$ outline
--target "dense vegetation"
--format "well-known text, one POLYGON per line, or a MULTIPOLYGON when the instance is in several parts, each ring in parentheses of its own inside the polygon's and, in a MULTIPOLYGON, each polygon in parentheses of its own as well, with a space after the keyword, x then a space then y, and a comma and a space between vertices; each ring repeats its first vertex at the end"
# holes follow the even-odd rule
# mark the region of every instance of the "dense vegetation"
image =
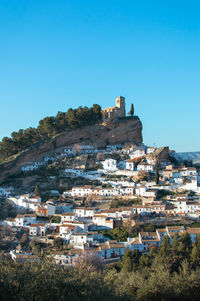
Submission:
POLYGON ((189 234, 185 233, 180 237, 175 234, 171 245, 168 237, 164 238, 160 249, 151 248, 150 254, 142 255, 137 251, 127 251, 121 262, 107 265, 103 270, 98 262, 86 260, 79 262, 79 266, 72 268, 65 268, 60 266, 56 266, 50 261, 45 260, 41 263, 32 264, 28 263, 22 265, 7 260, 0 263, 0 288, 1 300, 21 300, 25 301, 56 300, 69 300, 73 301, 84 300, 126 300, 149 301, 153 300, 162 301, 175 300, 173 301, 200 300, 200 236, 192 246, 189 234))
POLYGON ((66 112, 58 112, 56 117, 46 117, 38 122, 40 123, 37 128, 30 127, 25 130, 21 129, 17 132, 12 132, 10 137, 4 137, 0 143, 0 158, 1 160, 7 157, 18 153, 24 150, 29 147, 33 144, 54 136, 65 131, 97 123, 102 118, 101 111, 101 107, 95 103, 92 108, 84 107, 80 107, 76 109, 71 108, 66 112))

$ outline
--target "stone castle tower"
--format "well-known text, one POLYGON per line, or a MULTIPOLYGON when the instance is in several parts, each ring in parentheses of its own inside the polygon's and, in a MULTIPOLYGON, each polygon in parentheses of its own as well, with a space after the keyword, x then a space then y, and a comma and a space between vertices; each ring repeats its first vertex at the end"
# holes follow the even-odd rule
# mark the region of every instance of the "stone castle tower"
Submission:
POLYGON ((103 120, 106 121, 110 120, 111 119, 115 119, 119 117, 126 117, 125 106, 125 97, 121 96, 117 97, 115 102, 116 104, 116 106, 104 109, 103 111, 102 109, 103 120))
POLYGON ((122 115, 118 117, 124 117, 126 116, 125 109, 125 97, 121 96, 120 96, 116 98, 116 108, 117 106, 120 110, 120 115, 122 115))

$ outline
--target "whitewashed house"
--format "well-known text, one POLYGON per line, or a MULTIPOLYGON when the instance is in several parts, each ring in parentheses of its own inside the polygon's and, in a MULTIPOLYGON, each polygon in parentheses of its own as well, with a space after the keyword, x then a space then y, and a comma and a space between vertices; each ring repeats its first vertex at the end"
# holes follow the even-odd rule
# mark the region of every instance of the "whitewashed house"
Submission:
POLYGON ((98 152, 98 150, 91 145, 82 145, 78 146, 80 147, 80 153, 83 154, 93 154, 98 152))
POLYGON ((36 224, 31 224, 29 227, 29 234, 32 236, 45 236, 47 229, 47 224, 43 223, 38 224, 40 223, 36 224))
POLYGON ((15 225, 17 227, 24 227, 36 222, 37 216, 34 214, 26 214, 22 215, 18 214, 15 218, 14 220, 15 220, 14 226, 15 225))
POLYGON ((135 167, 134 159, 129 159, 131 160, 127 160, 126 163, 126 169, 128 170, 132 170, 133 171, 135 167))
POLYGON ((86 232, 88 233, 72 233, 70 240, 70 244, 76 247, 81 247, 85 244, 91 242, 95 241, 94 240, 94 234, 92 233, 86 232))
POLYGON ((58 265, 67 266, 71 266, 72 264, 72 258, 71 254, 70 256, 68 252, 64 251, 58 251, 56 252, 52 255, 54 260, 56 261, 54 262, 58 265))
POLYGON ((55 214, 55 204, 53 202, 49 201, 43 204, 41 202, 37 207, 36 212, 38 216, 51 216, 55 214))
POLYGON ((41 203, 42 202, 28 202, 27 200, 27 207, 26 208, 32 211, 36 212, 39 205, 40 207, 41 203))
POLYGON ((143 244, 144 246, 144 250, 148 250, 150 245, 152 246, 159 247, 161 243, 161 242, 156 232, 140 232, 139 234, 139 238, 143 244))
POLYGON ((103 196, 118 196, 119 193, 117 189, 112 187, 110 188, 102 188, 101 193, 100 195, 103 196))
POLYGON ((78 207, 74 209, 75 214, 76 212, 77 217, 84 218, 92 218, 94 215, 96 211, 96 209, 94 208, 80 207, 78 207))
POLYGON ((69 147, 64 149, 62 154, 60 155, 65 156, 71 156, 75 154, 75 152, 72 147, 69 147))
POLYGON ((106 160, 102 162, 103 168, 104 170, 109 171, 116 171, 117 169, 117 161, 113 159, 106 159, 106 160))
POLYGON ((191 179, 187 181, 185 185, 182 186, 183 189, 190 190, 194 190, 194 191, 198 189, 198 185, 197 180, 196 178, 191 178, 191 179))
POLYGON ((148 147, 147 150, 147 154, 151 153, 155 151, 155 148, 153 147, 148 147))
POLYGON ((113 229, 114 227, 114 222, 113 218, 110 218, 105 215, 97 214, 96 213, 93 217, 93 224, 98 226, 103 229, 113 229))
POLYGON ((138 250, 138 251, 142 253, 144 250, 144 244, 142 243, 140 238, 138 237, 134 238, 127 238, 127 242, 124 243, 126 250, 127 248, 130 249, 132 251, 138 250))
POLYGON ((185 200, 180 200, 175 203, 176 207, 176 212, 179 213, 186 213, 184 214, 191 213, 195 213, 195 212, 200 210, 200 202, 189 201, 185 200))
POLYGON ((67 203, 56 203, 55 206, 55 214, 61 214, 67 212, 65 213, 69 212, 72 212, 72 205, 67 203))
POLYGON ((21 170, 24 172, 28 172, 36 170, 45 164, 45 162, 33 162, 28 165, 21 167, 21 170))
POLYGON ((132 153, 130 155, 131 159, 136 158, 144 157, 146 154, 144 149, 138 149, 136 150, 132 153))
POLYGON ((183 177, 195 177, 197 176, 197 172, 196 168, 190 167, 184 167, 186 168, 182 168, 180 171, 180 175, 183 177))
POLYGON ((68 168, 63 171, 67 174, 68 173, 77 177, 82 176, 84 175, 84 171, 82 169, 78 169, 68 168))
POLYGON ((74 221, 75 220, 77 216, 76 213, 70 212, 72 213, 62 213, 61 218, 61 223, 65 223, 67 221, 74 221))
POLYGON ((75 222, 75 220, 73 221, 65 221, 65 225, 78 227, 80 228, 85 232, 89 231, 88 230, 88 224, 85 222, 77 220, 75 222))
POLYGON ((87 196, 91 194, 92 192, 92 186, 88 185, 80 187, 73 187, 72 189, 72 193, 71 191, 72 196, 86 197, 87 196))
POLYGON ((19 227, 23 227, 24 225, 24 215, 20 215, 18 214, 15 219, 15 226, 19 227))
POLYGON ((69 242, 69 241, 73 232, 80 232, 83 230, 79 227, 74 226, 63 224, 59 226, 59 231, 60 237, 62 237, 68 244, 69 242))
POLYGON ((121 242, 113 241, 111 241, 111 240, 99 245, 99 248, 100 252, 99 257, 103 258, 104 259, 115 258, 122 257, 124 255, 125 251, 125 244, 121 242))
POLYGON ((157 195, 157 190, 149 189, 148 189, 144 192, 143 196, 145 197, 154 198, 155 199, 157 195))
POLYGON ((137 185, 135 190, 135 194, 138 196, 139 196, 143 197, 144 196, 147 189, 147 187, 145 186, 139 186, 137 185))
POLYGON ((154 170, 154 165, 152 164, 141 163, 137 165, 137 169, 138 171, 153 172, 154 170))

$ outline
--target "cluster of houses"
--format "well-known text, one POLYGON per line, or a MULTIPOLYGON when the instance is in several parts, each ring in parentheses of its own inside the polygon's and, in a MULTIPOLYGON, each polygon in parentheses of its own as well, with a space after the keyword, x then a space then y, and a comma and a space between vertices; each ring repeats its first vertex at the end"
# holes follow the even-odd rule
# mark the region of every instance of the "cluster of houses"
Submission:
MULTIPOLYGON (((91 145, 75 145, 71 147, 64 148, 62 152, 53 156, 45 156, 42 161, 34 162, 30 162, 20 168, 24 172, 30 172, 36 170, 50 162, 53 162, 58 159, 71 157, 78 156, 84 154, 94 154, 94 155, 99 153, 103 154, 107 156, 114 154, 127 154, 131 159, 121 162, 117 163, 117 161, 113 159, 107 159, 101 162, 103 166, 104 172, 113 172, 118 170, 118 166, 121 170, 121 166, 126 170, 136 170, 141 171, 154 172, 155 160, 150 160, 147 156, 156 150, 152 147, 147 147, 143 145, 139 147, 132 147, 125 150, 122 145, 116 145, 108 145, 103 149, 98 149, 91 145), (140 159, 144 160, 138 166, 134 163, 140 159)), ((79 175, 77 170, 75 173, 74 171, 69 169, 64 172, 71 172, 75 174, 77 171, 77 176, 82 175, 81 170, 79 175)))
MULTIPOLYGON (((54 204, 54 211, 49 212, 49 214, 59 218, 60 222, 52 222, 48 218, 44 219, 47 214, 43 215, 38 209, 32 213, 19 214, 13 219, 8 219, 3 222, 18 231, 24 228, 28 230, 30 239, 35 237, 45 242, 53 242, 55 238, 60 237, 66 245, 70 246, 70 250, 61 252, 53 252, 52 255, 56 263, 64 265, 73 265, 76 261, 86 254, 93 255, 104 261, 111 261, 121 257, 127 248, 131 250, 137 250, 141 252, 148 252, 152 246, 159 247, 162 241, 163 236, 168 235, 171 241, 173 237, 174 233, 182 233, 186 230, 190 235, 193 242, 199 232, 200 234, 200 229, 179 227, 167 227, 164 229, 157 229, 156 232, 146 233, 140 232, 137 238, 128 238, 127 242, 120 242, 110 240, 101 234, 100 230, 111 230, 124 224, 138 215, 149 215, 154 213, 166 215, 181 214, 189 215, 196 214, 199 219, 200 213, 200 202, 196 199, 190 197, 189 194, 181 194, 179 195, 172 195, 167 197, 167 202, 159 201, 146 202, 128 207, 122 207, 104 210, 93 207, 91 208, 79 206, 79 207, 73 205, 65 202, 59 202, 54 204)), ((41 199, 28 195, 21 197, 15 198, 15 206, 17 198, 19 206, 23 206, 24 201, 36 202, 40 203, 39 207, 44 206, 45 208, 46 203, 41 203, 41 199)), ((33 254, 23 254, 12 251, 11 257, 15 260, 37 260, 33 254)))
POLYGON ((190 235, 191 241, 192 242, 194 242, 199 234, 200 234, 200 228, 193 228, 189 227, 185 228, 184 226, 168 226, 165 228, 160 228, 155 230, 157 231, 153 232, 139 232, 139 233, 138 237, 134 238, 128 238, 126 243, 125 241, 125 247, 130 249, 132 251, 137 250, 140 252, 144 252, 149 251, 152 246, 156 247, 160 247, 163 237, 168 236, 170 240, 171 243, 176 232, 178 235, 182 235, 185 231, 186 232, 190 235))
POLYGON ((55 214, 55 205, 53 202, 49 201, 45 203, 42 203, 41 199, 39 196, 35 196, 31 194, 24 194, 26 195, 15 196, 9 197, 8 200, 14 204, 17 208, 28 211, 37 213, 37 215, 42 216, 50 216, 54 214, 55 214))
MULTIPOLYGON (((148 173, 153 177, 155 173, 156 159, 153 155, 158 149, 151 147, 142 146, 124 149, 121 145, 109 145, 104 149, 98 149, 92 146, 77 145, 77 146, 65 148, 62 153, 54 157, 45 157, 42 162, 33 162, 21 168, 25 172, 32 171, 61 157, 71 157, 82 154, 97 154, 101 151, 105 156, 106 160, 96 162, 101 168, 97 170, 87 171, 80 168, 66 168, 64 173, 72 177, 87 177, 92 180, 98 179, 100 186, 87 185, 74 187, 61 195, 56 190, 57 198, 43 203, 41 197, 30 194, 12 196, 12 189, 6 188, 0 188, 0 196, 4 197, 21 211, 15 218, 3 220, 2 224, 9 226, 17 232, 24 228, 28 231, 30 239, 34 238, 47 243, 52 243, 58 236, 69 247, 67 251, 54 252, 51 254, 56 263, 63 265, 73 265, 84 255, 95 256, 106 262, 123 256, 126 249, 148 252, 152 246, 159 247, 164 236, 168 236, 172 240, 174 233, 181 234, 187 231, 190 235, 193 242, 200 231, 200 228, 168 227, 151 232, 138 232, 138 237, 130 238, 125 242, 110 240, 101 234, 101 230, 111 230, 117 227, 125 225, 138 217, 148 218, 163 217, 171 218, 184 216, 192 219, 199 220, 200 214, 200 202, 199 193, 200 178, 196 168, 183 166, 176 167, 170 164, 165 156, 160 161, 160 185, 155 185, 155 182, 141 181, 135 181, 133 177, 142 172, 148 173), (134 205, 108 209, 91 208, 81 206, 83 199, 88 197, 101 203, 118 198, 129 201, 136 201, 134 205), (120 154, 129 156, 127 160, 116 161, 111 154, 120 154), (165 197, 160 197, 160 190, 166 190, 165 197), (187 193, 179 193, 179 192, 186 189, 187 193), (51 216, 55 217, 52 222, 51 216)), ((12 251, 10 255, 14 260, 18 259, 22 261, 38 259, 35 255, 12 251)))
POLYGON ((44 217, 52 216, 55 214, 59 214, 70 211, 72 206, 71 204, 64 202, 51 200, 46 202, 42 202, 41 197, 33 195, 34 194, 26 194, 22 195, 16 196, 11 196, 6 199, 9 201, 15 206, 19 209, 26 212, 33 213, 37 214, 37 216, 44 217))
MULTIPOLYGON (((132 251, 138 250, 141 253, 148 253, 152 247, 159 248, 165 236, 169 237, 169 242, 172 243, 173 238, 175 234, 181 235, 186 231, 190 236, 192 244, 200 233, 200 228, 195 228, 180 226, 168 226, 165 228, 159 228, 154 232, 139 232, 137 237, 128 237, 126 242, 119 242, 115 240, 108 240, 102 235, 97 232, 89 232, 85 233, 81 232, 76 232, 72 233, 69 240, 72 248, 66 251, 56 251, 51 254, 52 259, 54 260, 56 264, 67 266, 72 266, 76 264, 84 256, 94 256, 99 259, 103 262, 110 262, 117 259, 121 258, 124 254, 127 248, 132 251)), ((37 260, 37 257, 32 254, 25 254, 22 252, 17 252, 11 251, 10 253, 13 260, 18 260, 22 261, 29 260, 37 260)), ((75 229, 73 227, 69 228, 70 232, 75 229)), ((40 226, 42 231, 44 231, 44 227, 40 226)), ((32 235, 37 235, 33 233, 32 235)))
POLYGON ((112 154, 114 152, 122 152, 122 145, 107 145, 105 149, 98 149, 91 145, 75 145, 72 147, 67 147, 63 149, 63 151, 59 154, 54 155, 56 156, 45 156, 42 161, 34 162, 25 163, 27 164, 23 166, 22 165, 21 170, 24 172, 30 172, 36 170, 45 165, 49 162, 54 162, 55 160, 77 156, 84 154, 96 154, 100 152, 106 155, 112 154))
POLYGON ((101 197, 109 196, 113 196, 134 195, 134 187, 123 187, 119 185, 120 186, 116 187, 104 188, 100 186, 94 187, 90 185, 84 185, 86 186, 74 187, 73 186, 72 190, 64 192, 65 197, 66 196, 79 197, 86 197, 91 195, 94 196, 103 196, 101 197))
POLYGON ((7 197, 8 197, 12 194, 14 189, 12 187, 6 188, 0 187, 0 198, 7 197))
POLYGON ((172 183, 179 185, 188 190, 198 190, 198 184, 200 184, 200 181, 196 168, 192 167, 185 167, 185 166, 177 168, 173 167, 173 165, 169 165, 162 171, 162 175, 164 180, 169 180, 171 184, 172 183))

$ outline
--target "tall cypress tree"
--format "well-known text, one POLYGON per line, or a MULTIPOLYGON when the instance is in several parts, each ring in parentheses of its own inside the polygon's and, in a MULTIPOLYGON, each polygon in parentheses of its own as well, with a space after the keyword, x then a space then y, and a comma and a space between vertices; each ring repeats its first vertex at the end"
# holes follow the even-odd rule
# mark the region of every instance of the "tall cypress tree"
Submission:
POLYGON ((134 115, 134 107, 132 103, 131 106, 129 114, 132 116, 134 115))
POLYGON ((155 183, 158 184, 159 184, 159 167, 158 162, 156 159, 155 172, 155 183))
POLYGON ((35 196, 40 196, 40 192, 39 187, 36 183, 34 191, 35 196))

